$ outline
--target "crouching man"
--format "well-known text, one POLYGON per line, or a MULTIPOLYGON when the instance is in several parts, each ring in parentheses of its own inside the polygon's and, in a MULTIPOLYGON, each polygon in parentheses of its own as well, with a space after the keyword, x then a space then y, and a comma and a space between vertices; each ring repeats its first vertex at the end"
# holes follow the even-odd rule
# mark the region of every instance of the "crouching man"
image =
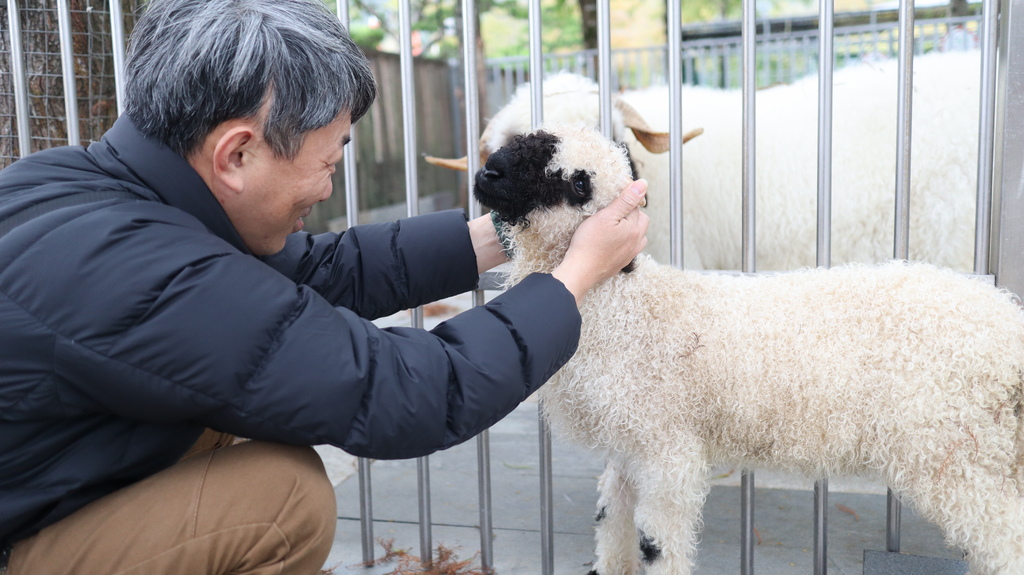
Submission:
POLYGON ((376 98, 368 62, 320 0, 154 0, 135 28, 126 65, 125 113, 99 143, 36 152, 0 172, 0 550, 0 571, 11 575, 120 573, 124 574, 317 573, 331 548, 336 520, 335 494, 311 445, 332 444, 360 457, 415 458, 465 441, 505 416, 572 356, 581 328, 576 301, 641 251, 648 220, 636 208, 644 193, 642 183, 623 191, 622 201, 594 216, 578 233, 562 266, 550 275, 538 275, 433 330, 377 329, 369 320, 475 288, 479 273, 504 261, 503 249, 487 216, 470 221, 458 210, 316 236, 302 232, 302 218, 332 193, 331 178, 352 128, 376 98), (234 445, 231 434, 254 440, 234 445))

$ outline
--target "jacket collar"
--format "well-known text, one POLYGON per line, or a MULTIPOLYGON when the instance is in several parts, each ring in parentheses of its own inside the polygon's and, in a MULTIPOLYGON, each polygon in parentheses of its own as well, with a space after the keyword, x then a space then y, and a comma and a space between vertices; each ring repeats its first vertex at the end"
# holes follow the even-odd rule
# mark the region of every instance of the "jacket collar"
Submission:
POLYGON ((103 137, 111 152, 123 162, 145 185, 156 193, 164 203, 186 212, 200 220, 211 232, 228 242, 243 253, 250 253, 222 207, 196 171, 185 159, 160 142, 142 134, 127 115, 121 115, 103 137))

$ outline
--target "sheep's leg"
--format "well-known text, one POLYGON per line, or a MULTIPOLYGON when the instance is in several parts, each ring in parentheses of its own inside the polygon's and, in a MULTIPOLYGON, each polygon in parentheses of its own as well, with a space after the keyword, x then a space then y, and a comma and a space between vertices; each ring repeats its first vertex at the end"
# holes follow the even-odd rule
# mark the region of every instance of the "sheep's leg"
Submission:
POLYGON ((1017 454, 1005 449, 1013 442, 999 437, 999 430, 990 429, 968 435, 969 441, 958 441, 938 455, 944 455, 929 473, 908 471, 904 475, 913 505, 922 516, 938 524, 945 534, 948 542, 966 551, 972 575, 1024 575, 1024 498, 1012 462, 1017 454))
POLYGON ((992 478, 967 475, 972 478, 959 483, 943 482, 942 493, 929 493, 929 495, 942 500, 942 509, 936 509, 938 502, 925 502, 923 497, 915 499, 915 506, 923 516, 935 519, 943 529, 949 542, 965 550, 971 575, 1024 575, 1024 502, 1013 487, 1000 486, 1001 482, 993 484, 992 478), (979 478, 982 485, 974 483, 979 478))
POLYGON ((952 486, 944 496, 953 502, 946 514, 946 536, 966 551, 972 574, 980 575, 1024 575, 1024 501, 1006 477, 979 477, 976 469, 974 474, 967 474, 968 479, 961 484, 952 486))
POLYGON ((648 461, 635 467, 635 475, 631 476, 637 488, 637 503, 635 515, 637 543, 647 575, 690 575, 696 554, 698 534, 702 526, 701 513, 709 488, 707 463, 696 446, 683 453, 665 454, 656 461, 648 461))
POLYGON ((633 514, 636 501, 636 492, 626 477, 624 463, 621 459, 609 458, 598 484, 599 493, 596 539, 596 550, 597 558, 593 570, 587 575, 637 575, 640 571, 640 562, 636 544, 636 531, 633 514))

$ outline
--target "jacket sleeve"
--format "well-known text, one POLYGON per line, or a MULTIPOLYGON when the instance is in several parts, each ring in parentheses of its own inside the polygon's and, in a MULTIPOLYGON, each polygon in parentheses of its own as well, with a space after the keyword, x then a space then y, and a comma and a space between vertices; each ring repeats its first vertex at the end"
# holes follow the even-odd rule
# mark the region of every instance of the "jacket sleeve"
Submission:
POLYGON ((378 458, 403 458, 424 455, 468 439, 509 413, 572 356, 578 342, 581 321, 572 295, 551 275, 533 275, 485 305, 465 312, 432 330, 380 329, 347 308, 334 306, 309 287, 300 286, 253 257, 239 253, 186 218, 166 213, 134 213, 147 207, 128 207, 115 217, 80 218, 30 245, 5 271, 24 280, 12 284, 7 294, 24 312, 25 321, 52 329, 52 356, 53 392, 65 417, 104 413, 157 424, 191 421, 246 437, 297 444, 334 444, 356 455, 378 458))
POLYGON ((263 259, 266 263, 296 283, 310 286, 330 303, 350 309, 362 317, 373 319, 474 289, 478 279, 475 255, 468 231, 465 213, 461 210, 449 210, 386 223, 360 225, 340 234, 328 233, 313 235, 301 232, 290 236, 283 251, 263 259))

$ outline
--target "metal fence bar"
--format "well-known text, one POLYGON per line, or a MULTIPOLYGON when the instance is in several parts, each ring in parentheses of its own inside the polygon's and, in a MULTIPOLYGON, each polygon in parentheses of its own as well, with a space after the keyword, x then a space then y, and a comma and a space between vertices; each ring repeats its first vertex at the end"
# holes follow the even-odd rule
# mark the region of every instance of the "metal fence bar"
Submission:
POLYGON ((998 284, 1018 294, 1024 294, 1024 264, 1019 256, 1024 250, 1024 223, 1019 216, 1024 210, 1024 196, 1017 192, 1024 188, 1024 121, 1018 111, 1024 108, 1024 8, 1020 0, 1000 0, 998 51, 999 76, 997 86, 997 154, 994 173, 995 189, 999 195, 994 200, 994 205, 998 206, 996 216, 993 221, 995 241, 992 252, 994 271, 998 284))
POLYGON ((612 123, 611 87, 613 81, 612 74, 610 11, 610 2, 601 1, 597 3, 597 19, 598 53, 597 64, 599 84, 599 98, 600 126, 602 134, 609 139, 613 136, 612 123))
POLYGON ((69 145, 77 145, 81 143, 78 117, 77 98, 77 91, 75 83, 75 72, 69 0, 57 0, 57 7, 63 82, 65 107, 67 141, 69 145))
POLYGON ((757 86, 755 0, 743 0, 742 39, 743 52, 742 63, 742 149, 742 269, 743 273, 754 273, 756 269, 755 197, 756 191, 756 90, 757 86))
MULTIPOLYGON (((542 415, 538 415, 539 452, 541 560, 541 570, 543 575, 552 575, 554 571, 554 534, 552 468, 552 440, 550 430, 542 415)), ((545 69, 542 46, 541 8, 540 0, 529 0, 528 4, 530 67, 532 128, 537 129, 543 122, 543 100, 542 81, 545 69)))
MULTIPOLYGON (((374 559, 374 535, 371 460, 361 457, 357 461, 357 472, 359 491, 360 525, 362 560, 364 564, 371 564, 374 559)), ((345 187, 346 222, 348 230, 358 224, 359 204, 357 163, 358 137, 357 131, 352 129, 349 134, 350 139, 343 157, 343 168, 345 187)), ((351 21, 348 0, 338 0, 336 7, 338 18, 347 29, 351 21)))
MULTIPOLYGON (((482 215, 482 208, 472 195, 473 176, 479 168, 479 104, 480 96, 477 70, 476 35, 476 6, 474 0, 462 0, 463 22, 463 62, 466 127, 468 190, 467 202, 470 220, 482 215)), ((493 570, 494 562, 493 539, 493 514, 492 499, 489 431, 485 430, 476 438, 477 454, 480 542, 480 555, 481 567, 486 571, 493 570)), ((485 302, 484 291, 478 289, 472 293, 473 306, 482 306, 485 302)))
MULTIPOLYGON (((400 44, 400 67, 403 121, 403 134, 407 215, 414 218, 419 212, 416 123, 417 119, 415 105, 416 100, 411 42, 403 40, 400 44)), ((420 548, 422 561, 429 566, 432 562, 432 546, 430 490, 429 456, 417 458, 417 471, 420 548)), ((399 0, 399 20, 400 38, 410 39, 412 30, 410 0, 399 0)), ((421 305, 412 310, 412 328, 423 329, 423 310, 421 305)))
POLYGON ((681 21, 681 0, 668 0, 666 14, 668 37, 667 41, 668 51, 667 59, 669 95, 669 151, 670 155, 669 170, 670 240, 670 264, 680 269, 683 269, 683 233, 682 144, 682 136, 680 128, 682 124, 681 65, 682 61, 682 39, 678 31, 681 21))
POLYGON ((17 0, 7 0, 10 50, 11 50, 10 66, 15 102, 15 118, 18 135, 19 155, 23 157, 31 153, 31 132, 29 120, 29 100, 22 39, 20 13, 17 0))
MULTIPOLYGON (((913 79, 913 59, 915 48, 914 29, 914 0, 901 0, 899 16, 899 48, 897 124, 896 196, 895 201, 894 244, 894 259, 907 259, 909 254, 909 229, 912 109, 913 79)), ((890 488, 887 494, 887 551, 898 552, 900 548, 901 504, 890 488)))
MULTIPOLYGON (((118 116, 124 112, 124 74, 126 41, 124 30, 124 20, 121 2, 117 0, 109 0, 109 11, 115 83, 115 92, 118 116)), ((339 10, 341 10, 340 5, 345 4, 342 0, 339 4, 339 10)))
MULTIPOLYGON (((756 270, 756 124, 757 46, 756 5, 755 0, 744 0, 742 8, 741 37, 743 50, 741 67, 742 77, 742 215, 742 272, 753 274, 756 270)), ((741 474, 740 548, 740 563, 741 575, 753 575, 755 538, 754 527, 755 472, 750 470, 743 470, 741 474)))
POLYGON ((979 275, 988 275, 990 267, 992 203, 993 191, 993 166, 995 139, 995 87, 996 77, 995 68, 998 33, 998 5, 996 0, 983 0, 981 28, 981 66, 979 116, 979 137, 975 240, 974 272, 979 275))
MULTIPOLYGON (((835 59, 834 54, 834 7, 831 0, 819 0, 820 31, 818 35, 818 134, 817 229, 816 235, 817 247, 817 266, 822 267, 831 267, 832 148, 833 113, 833 76, 835 59)), ((813 572, 817 575, 825 575, 827 571, 827 516, 828 480, 824 477, 814 483, 813 546, 813 572)))

